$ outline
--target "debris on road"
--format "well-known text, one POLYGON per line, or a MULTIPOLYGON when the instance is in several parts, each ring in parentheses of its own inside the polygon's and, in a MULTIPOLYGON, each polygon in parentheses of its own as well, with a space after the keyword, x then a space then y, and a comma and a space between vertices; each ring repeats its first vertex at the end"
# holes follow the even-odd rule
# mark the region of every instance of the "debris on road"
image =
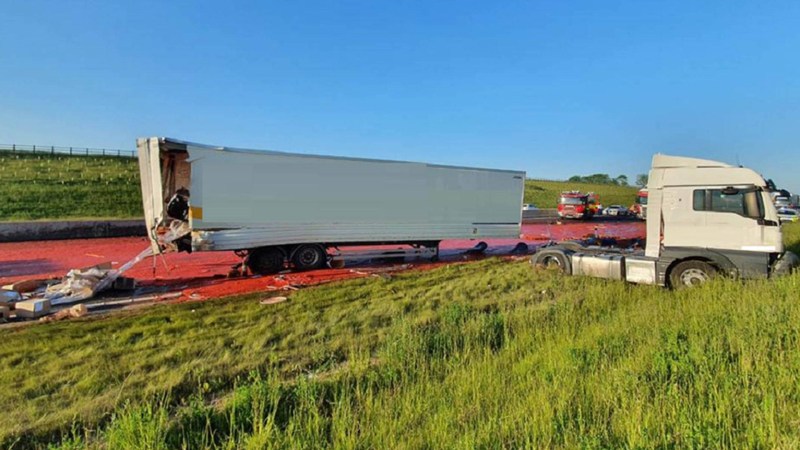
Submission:
POLYGON ((112 287, 113 290, 122 291, 131 291, 136 289, 137 284, 134 278, 120 276, 113 282, 112 287))
POLYGON ((69 318, 77 318, 85 316, 89 313, 88 307, 84 304, 80 303, 82 304, 77 304, 67 309, 63 309, 53 314, 45 316, 40 318, 40 321, 50 321, 61 320, 69 318))
POLYGON ((260 301, 260 304, 265 305, 270 305, 284 302, 288 300, 288 298, 283 296, 275 296, 277 297, 272 297, 266 298, 260 301))
POLYGON ((70 315, 73 317, 80 317, 84 316, 89 313, 88 312, 88 307, 84 304, 76 304, 78 305, 73 305, 70 309, 70 315))
POLYGON ((148 248, 124 265, 117 269, 112 269, 112 263, 108 262, 86 268, 70 270, 65 278, 59 283, 48 286, 45 291, 43 297, 49 300, 52 305, 57 305, 73 303, 91 298, 96 294, 113 286, 121 290, 132 290, 135 286, 135 279, 120 277, 124 272, 143 259, 152 254, 152 250, 148 248))
POLYGON ((0 305, 6 305, 14 303, 22 300, 20 293, 14 290, 0 289, 0 305))
POLYGON ((74 269, 68 272, 67 276, 60 283, 47 287, 43 297, 51 301, 51 305, 56 305, 72 303, 90 298, 97 292, 101 291, 101 281, 109 277, 110 269, 102 269, 98 267, 93 267, 86 269, 74 269))
POLYGON ((176 299, 182 296, 182 292, 173 292, 170 293, 151 295, 115 300, 110 300, 92 303, 87 305, 88 310, 91 311, 129 306, 133 306, 167 300, 171 300, 176 299))
POLYGON ((3 286, 2 289, 6 290, 15 291, 20 294, 34 292, 48 284, 48 282, 52 282, 55 280, 49 279, 32 279, 19 281, 8 285, 3 286))
POLYGON ((15 305, 15 313, 16 317, 21 318, 36 319, 50 313, 51 305, 50 301, 46 299, 37 299, 33 300, 28 300, 17 302, 15 305))
POLYGON ((382 273, 387 273, 407 270, 413 267, 413 265, 406 263, 407 264, 402 264, 385 267, 370 268, 366 267, 360 268, 357 270, 352 268, 349 272, 362 275, 370 275, 382 273))
MULTIPOLYGON (((154 255, 154 249, 149 246, 132 259, 117 269, 113 269, 111 261, 84 268, 70 270, 61 282, 48 286, 41 297, 49 301, 49 305, 58 305, 74 303, 92 298, 95 295, 112 287, 122 290, 130 290, 135 289, 135 279, 122 277, 122 274, 147 257, 154 255)), ((185 230, 180 226, 170 226, 168 231, 164 235, 159 237, 159 242, 166 247, 170 246, 174 240, 178 239, 185 230)))

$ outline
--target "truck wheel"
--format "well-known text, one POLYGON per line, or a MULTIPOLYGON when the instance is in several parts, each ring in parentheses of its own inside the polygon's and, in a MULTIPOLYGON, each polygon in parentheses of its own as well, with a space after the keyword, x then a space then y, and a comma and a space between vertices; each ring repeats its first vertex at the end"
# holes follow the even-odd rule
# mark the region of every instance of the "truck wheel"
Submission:
POLYGON ((567 255, 560 251, 546 250, 542 250, 533 255, 531 261, 535 267, 554 268, 563 273, 567 274, 571 274, 571 269, 567 255))
POLYGON ((327 254, 321 245, 307 244, 298 247, 294 252, 291 259, 294 266, 297 270, 312 270, 324 267, 327 263, 327 254))
POLYGON ((717 273, 717 269, 708 263, 702 261, 692 260, 679 263, 669 273, 670 283, 673 288, 682 288, 700 285, 715 277, 717 273))
POLYGON ((273 247, 264 247, 253 250, 249 255, 246 263, 252 272, 259 274, 265 275, 277 273, 284 269, 285 264, 285 255, 280 249, 273 247))

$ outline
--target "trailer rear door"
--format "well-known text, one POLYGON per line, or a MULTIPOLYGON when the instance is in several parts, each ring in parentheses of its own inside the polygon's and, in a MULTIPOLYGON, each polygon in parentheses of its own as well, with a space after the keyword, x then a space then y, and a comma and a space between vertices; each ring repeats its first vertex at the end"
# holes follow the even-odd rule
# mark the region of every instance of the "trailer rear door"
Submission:
POLYGON ((162 216, 164 207, 161 176, 160 150, 158 138, 139 138, 137 144, 144 214, 148 235, 151 242, 154 252, 158 252, 158 247, 156 231, 157 222, 162 216))

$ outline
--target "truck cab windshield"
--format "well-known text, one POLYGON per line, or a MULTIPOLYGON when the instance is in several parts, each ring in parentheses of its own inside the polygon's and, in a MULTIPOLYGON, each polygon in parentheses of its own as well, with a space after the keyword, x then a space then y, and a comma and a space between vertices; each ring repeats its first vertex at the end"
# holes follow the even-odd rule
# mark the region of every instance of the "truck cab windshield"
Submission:
POLYGON ((583 198, 575 197, 561 197, 560 199, 560 203, 566 205, 583 205, 585 202, 583 198))

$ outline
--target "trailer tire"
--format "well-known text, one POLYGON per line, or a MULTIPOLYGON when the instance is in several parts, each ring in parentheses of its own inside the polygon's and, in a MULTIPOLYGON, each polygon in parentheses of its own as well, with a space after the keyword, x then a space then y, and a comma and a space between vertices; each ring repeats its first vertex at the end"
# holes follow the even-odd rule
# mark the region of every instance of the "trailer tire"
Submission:
POLYGON ((572 271, 569 258, 564 252, 557 250, 549 250, 545 249, 538 252, 532 256, 531 262, 534 267, 555 268, 559 271, 565 274, 570 275, 572 271))
POLYGON ((295 268, 296 269, 301 271, 318 269, 327 266, 327 254, 325 250, 321 245, 311 244, 304 244, 295 249, 292 254, 291 261, 295 268))
POLYGON ((279 272, 285 268, 285 254, 281 249, 274 247, 262 247, 251 251, 247 259, 246 263, 249 269, 254 273, 265 275, 274 274, 279 272))
POLYGON ((675 289, 686 288, 703 284, 715 277, 718 271, 714 266, 704 261, 696 260, 687 260, 677 264, 670 270, 669 274, 670 286, 675 289))

